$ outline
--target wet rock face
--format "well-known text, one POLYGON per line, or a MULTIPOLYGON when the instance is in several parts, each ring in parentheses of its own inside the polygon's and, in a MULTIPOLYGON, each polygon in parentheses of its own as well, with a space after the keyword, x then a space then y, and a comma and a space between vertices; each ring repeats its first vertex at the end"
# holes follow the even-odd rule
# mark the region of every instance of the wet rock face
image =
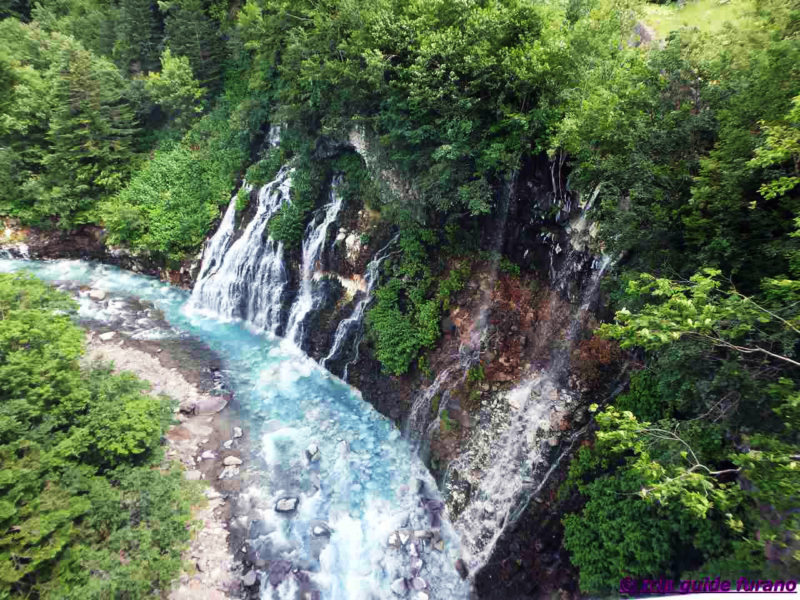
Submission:
POLYGON ((107 245, 105 229, 92 225, 84 225, 69 231, 36 229, 22 226, 14 219, 6 219, 5 229, 0 237, 0 249, 8 251, 14 258, 49 259, 61 259, 66 258, 98 261, 136 272, 157 277, 174 285, 187 288, 191 286, 199 268, 199 259, 187 259, 176 269, 168 268, 164 260, 145 255, 137 255, 121 248, 112 248, 107 245))

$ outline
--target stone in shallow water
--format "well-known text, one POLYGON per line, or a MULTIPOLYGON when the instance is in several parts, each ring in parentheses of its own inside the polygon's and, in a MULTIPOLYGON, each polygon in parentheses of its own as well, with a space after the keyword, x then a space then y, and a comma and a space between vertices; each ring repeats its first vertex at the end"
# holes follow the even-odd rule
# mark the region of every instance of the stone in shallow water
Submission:
POLYGON ((255 570, 251 570, 242 577, 242 584, 246 587, 250 587, 255 585, 257 578, 257 574, 255 570))
POLYGON ((295 497, 285 497, 277 500, 275 507, 275 511, 281 513, 290 513, 295 511, 299 503, 299 499, 295 497))
POLYGON ((421 591, 427 589, 427 582, 420 577, 414 577, 411 582, 412 588, 417 591, 421 591))
POLYGON ((101 301, 105 299, 107 294, 104 290, 96 289, 92 289, 89 294, 90 298, 94 300, 101 301))
POLYGON ((237 466, 243 464, 242 459, 234 456, 228 456, 223 459, 223 464, 226 466, 237 466))
POLYGON ((291 563, 284 560, 278 560, 271 563, 269 573, 269 582, 273 587, 277 587, 288 576, 291 571, 291 563))
POLYGON ((391 591, 398 596, 405 596, 408 590, 406 581, 402 578, 398 578, 393 581, 390 587, 391 591))
POLYGON ((463 559, 460 558, 455 561, 455 567, 462 579, 466 580, 469 574, 468 567, 463 559))
POLYGON ((233 427, 233 432, 232 437, 235 439, 242 437, 243 435, 242 429, 239 427, 233 427))
POLYGON ((417 576, 421 571, 424 564, 422 559, 418 557, 415 557, 410 560, 410 568, 412 575, 417 576))
POLYGON ((320 450, 317 444, 311 443, 305 451, 306 458, 310 462, 315 462, 320 460, 321 456, 320 450))
POLYGON ((397 548, 401 546, 403 544, 401 544, 399 536, 397 532, 393 532, 389 537, 388 540, 388 544, 390 547, 397 548))
POLYGON ((312 529, 313 536, 320 537, 327 536, 331 535, 331 531, 327 524, 321 523, 315 524, 312 529))

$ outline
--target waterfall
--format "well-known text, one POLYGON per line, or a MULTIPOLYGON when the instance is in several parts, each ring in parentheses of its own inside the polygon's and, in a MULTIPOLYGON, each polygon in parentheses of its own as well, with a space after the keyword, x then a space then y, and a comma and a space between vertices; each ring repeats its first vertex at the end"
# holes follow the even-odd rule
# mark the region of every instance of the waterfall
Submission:
MULTIPOLYGON (((433 398, 439 393, 443 386, 450 378, 457 369, 460 369, 461 365, 457 364, 445 369, 439 373, 432 384, 416 395, 406 425, 405 431, 407 439, 414 439, 418 445, 425 441, 425 435, 428 429, 428 423, 431 421, 432 403, 433 398)), ((444 407, 441 401, 437 412, 439 415, 444 407)))
POLYGON ((232 242, 234 230, 235 210, 235 198, 231 200, 221 226, 209 243, 203 258, 203 263, 189 303, 189 309, 207 312, 219 317, 247 321, 259 331, 277 333, 280 325, 282 300, 287 281, 283 258, 283 245, 268 237, 267 227, 270 220, 289 196, 292 169, 284 165, 277 175, 275 180, 259 189, 257 196, 257 212, 239 238, 232 242))
POLYGON ((513 171, 508 180, 504 192, 500 195, 499 212, 499 221, 490 244, 492 254, 489 284, 483 290, 480 312, 470 334, 469 348, 462 348, 460 352, 463 356, 465 352, 470 355, 466 365, 467 370, 479 360, 480 350, 487 330, 489 311, 492 297, 492 293, 497 277, 505 238, 505 234, 511 200, 516 184, 517 172, 513 171))
POLYGON ((320 303, 320 299, 314 295, 314 286, 313 277, 315 272, 319 270, 319 262, 326 239, 328 230, 335 221, 340 211, 343 200, 338 190, 341 183, 341 176, 336 176, 331 184, 329 203, 323 208, 324 217, 321 223, 315 225, 316 218, 307 227, 302 244, 302 260, 300 289, 297 298, 291 308, 285 337, 300 348, 304 339, 306 319, 320 303))
MULTIPOLYGON (((235 227, 235 218, 237 197, 239 192, 238 191, 232 196, 224 216, 215 234, 208 242, 204 250, 203 255, 204 260, 201 266, 201 270, 198 276, 198 280, 206 279, 215 272, 221 263, 221 259, 227 250, 231 242, 235 227)), ((244 181, 242 188, 246 193, 250 193, 253 188, 244 181)))
POLYGON ((372 294, 379 277, 380 266, 383 261, 391 255, 387 252, 389 248, 399 238, 396 236, 375 254, 367 266, 364 278, 366 282, 366 292, 357 303, 350 316, 339 322, 334 337, 334 341, 328 354, 320 363, 322 367, 328 368, 331 362, 340 358, 345 351, 345 344, 350 340, 350 356, 345 358, 345 362, 342 373, 342 380, 347 380, 349 366, 358 360, 358 350, 363 334, 363 320, 366 309, 372 301, 372 294))
MULTIPOLYGON (((594 261, 591 278, 584 284, 577 306, 564 333, 565 348, 556 348, 548 366, 507 393, 504 400, 509 408, 493 411, 491 425, 481 432, 474 445, 450 465, 459 472, 480 471, 477 489, 473 489, 469 502, 456 521, 457 528, 461 533, 471 572, 480 569, 491 556, 497 542, 505 531, 514 524, 532 498, 539 493, 552 473, 579 436, 580 432, 573 433, 563 444, 554 436, 560 421, 578 399, 562 385, 568 377, 570 352, 582 329, 587 312, 597 297, 602 277, 611 264, 609 256, 594 261), (548 465, 551 451, 560 444, 562 448, 559 458, 548 465)), ((578 267, 567 260, 558 273, 558 277, 569 277, 578 267)), ((557 302, 557 281, 553 281, 552 302, 557 302)), ((555 332, 546 332, 543 343, 550 343, 555 332)), ((585 260, 575 254, 574 261, 585 260)))

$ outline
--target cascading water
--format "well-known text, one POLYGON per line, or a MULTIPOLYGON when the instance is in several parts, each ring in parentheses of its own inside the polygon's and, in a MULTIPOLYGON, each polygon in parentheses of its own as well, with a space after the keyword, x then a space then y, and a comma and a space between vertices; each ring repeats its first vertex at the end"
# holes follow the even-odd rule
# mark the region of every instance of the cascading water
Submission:
POLYGON ((470 336, 469 348, 460 348, 460 356, 469 355, 466 368, 468 368, 478 361, 482 344, 488 328, 488 318, 492 295, 500 264, 501 254, 505 240, 505 234, 509 211, 517 179, 517 173, 515 170, 509 177, 507 184, 500 197, 498 212, 499 219, 490 244, 492 254, 489 281, 482 291, 481 309, 476 322, 473 326, 470 336))
POLYGON ((300 288, 297 298, 291 308, 285 337, 301 348, 305 332, 305 321, 320 303, 321 299, 314 295, 314 273, 320 270, 319 262, 326 241, 329 228, 335 221, 341 209, 343 200, 338 190, 341 183, 341 176, 336 176, 331 184, 329 203, 323 208, 324 217, 318 225, 314 220, 308 225, 302 244, 302 259, 300 288))
POLYGON ((267 229, 269 221, 288 198, 291 184, 291 169, 285 165, 279 172, 274 181, 262 187, 257 194, 258 205, 256 213, 239 238, 231 243, 234 231, 236 201, 232 200, 223 219, 222 224, 207 246, 200 275, 194 287, 189 307, 226 319, 239 319, 248 322, 259 331, 278 333, 281 321, 282 303, 287 277, 283 259, 283 245, 268 237, 267 229))
POLYGON ((366 309, 372 300, 372 295, 374 287, 378 281, 381 263, 392 254, 387 252, 397 239, 396 235, 393 239, 377 252, 367 266, 364 278, 366 283, 366 291, 353 310, 350 316, 340 322, 334 335, 334 341, 328 354, 320 363, 323 367, 328 368, 333 362, 344 358, 344 366, 342 370, 342 380, 347 380, 349 366, 358 360, 358 350, 363 334, 363 320, 366 309), (349 356, 343 357, 348 351, 349 347, 349 356))
MULTIPOLYGON (((580 302, 565 331, 563 348, 554 347, 552 359, 547 367, 506 394, 507 410, 494 411, 492 424, 449 467, 463 473, 478 469, 477 489, 473 489, 469 502, 456 520, 456 527, 462 535, 462 542, 472 571, 480 569, 490 557, 498 540, 507 528, 512 527, 532 497, 539 491, 581 432, 573 433, 557 458, 541 473, 550 454, 550 447, 558 444, 552 433, 567 410, 577 399, 562 386, 568 377, 570 352, 580 333, 588 310, 598 295, 600 282, 611 261, 607 256, 596 261, 591 277, 582 290, 580 302)), ((564 277, 570 276, 577 267, 567 262, 561 267, 564 277)), ((544 337, 543 344, 552 341, 548 332, 544 337)), ((555 290, 551 297, 554 304, 558 298, 555 290)))
MULTIPOLYGON (((215 273, 221 264, 221 257, 224 255, 231 243, 235 228, 235 218, 237 197, 239 192, 233 194, 223 218, 217 230, 214 235, 207 243, 203 253, 208 259, 203 261, 200 272, 198 276, 198 280, 203 280, 207 279, 215 273)), ((253 188, 244 181, 241 189, 246 193, 250 193, 253 188)))
POLYGON ((78 299, 81 318, 112 322, 115 304, 133 296, 153 303, 173 329, 163 335, 198 337, 223 359, 228 382, 244 418, 250 417, 248 431, 254 455, 247 456, 244 471, 249 482, 236 505, 253 506, 258 518, 246 517, 243 526, 248 533, 246 552, 255 564, 265 565, 259 573, 262 599, 294 600, 310 597, 325 600, 367 600, 392 598, 395 592, 414 600, 425 598, 465 600, 470 591, 453 566, 460 553, 458 536, 441 514, 441 504, 434 481, 398 430, 361 398, 357 391, 331 375, 291 346, 257 334, 239 324, 220 322, 188 307, 189 294, 157 280, 111 267, 79 261, 38 262, 0 259, 0 273, 27 269, 43 279, 103 289, 109 296, 98 304, 85 290, 78 299), (285 515, 277 512, 279 498, 297 499, 293 511, 285 515))

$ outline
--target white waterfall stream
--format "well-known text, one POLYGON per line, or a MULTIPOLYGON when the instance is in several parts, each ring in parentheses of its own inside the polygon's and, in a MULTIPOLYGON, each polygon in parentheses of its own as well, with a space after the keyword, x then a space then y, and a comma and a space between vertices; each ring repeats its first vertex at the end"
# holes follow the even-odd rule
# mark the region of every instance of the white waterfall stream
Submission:
POLYGON ((274 181, 262 187, 257 194, 258 205, 256 213, 239 238, 231 243, 235 213, 235 200, 231 201, 221 226, 208 245, 200 276, 195 284, 189 305, 193 309, 212 314, 219 318, 244 320, 259 331, 277 333, 280 325, 282 299, 287 280, 283 257, 283 245, 272 240, 268 235, 267 229, 269 221, 289 195, 292 169, 283 166, 274 181))
POLYGON ((319 304, 320 300, 314 293, 314 273, 321 270, 319 263, 327 238, 329 228, 335 221, 341 209, 343 200, 338 190, 341 183, 341 176, 336 176, 331 184, 329 203, 323 208, 324 214, 323 221, 317 224, 314 220, 308 225, 302 244, 302 255, 301 280, 298 296, 291 308, 285 337, 297 346, 301 348, 306 330, 305 321, 319 304))
POLYGON ((363 321, 366 309, 372 300, 373 291, 379 277, 381 263, 390 256, 388 250, 398 238, 396 236, 375 254, 367 266, 365 275, 366 289, 365 293, 357 303, 350 316, 344 319, 338 324, 330 351, 320 364, 327 369, 333 361, 340 359, 347 350, 346 345, 350 347, 350 355, 346 360, 342 373, 342 379, 346 381, 348 376, 348 369, 351 364, 358 360, 358 350, 363 334, 363 321))
MULTIPOLYGON (((587 311, 597 297, 601 280, 611 261, 608 256, 596 261, 590 280, 584 285, 578 307, 572 316, 565 334, 566 348, 555 352, 553 358, 547 367, 506 394, 507 410, 496 411, 492 424, 477 441, 450 466, 462 472, 477 468, 481 471, 478 489, 473 490, 470 501, 456 521, 457 530, 462 534, 462 541, 472 572, 482 567, 490 557, 496 544, 506 529, 512 525, 533 496, 540 490, 567 450, 562 450, 558 460, 552 463, 546 473, 537 477, 536 472, 547 457, 553 440, 553 429, 560 417, 574 400, 571 393, 561 386, 568 373, 570 350, 580 334, 587 311)), ((574 265, 565 262, 560 271, 567 277, 576 270, 574 265)), ((573 434, 567 442, 570 448, 578 434, 573 434)))

